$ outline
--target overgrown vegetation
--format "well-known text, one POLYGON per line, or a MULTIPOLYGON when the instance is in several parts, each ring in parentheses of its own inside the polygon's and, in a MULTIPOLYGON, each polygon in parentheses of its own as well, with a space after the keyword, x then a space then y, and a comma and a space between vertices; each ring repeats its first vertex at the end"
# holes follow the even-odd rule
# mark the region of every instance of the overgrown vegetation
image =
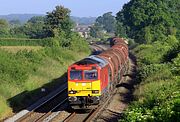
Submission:
POLYGON ((0 58, 0 120, 10 115, 14 112, 17 112, 23 108, 24 108, 36 101, 41 97, 46 95, 64 82, 60 78, 61 76, 65 77, 63 74, 67 71, 67 67, 74 62, 90 54, 88 43, 76 33, 71 31, 73 25, 69 18, 70 10, 61 6, 57 6, 52 12, 48 12, 45 18, 43 17, 35 17, 31 18, 28 22, 21 26, 9 26, 5 20, 0 20, 0 58), (28 47, 32 47, 32 49, 24 50, 18 50, 11 52, 8 48, 21 47, 19 46, 28 47), (40 87, 45 87, 46 92, 41 92, 40 87), (37 50, 33 50, 33 46, 38 48, 37 50))
POLYGON ((53 46, 53 38, 38 39, 34 39, 22 38, 0 38, 0 46, 53 46))
MULTIPOLYGON (((168 46, 164 44, 159 45, 158 43, 154 43, 152 47, 152 45, 141 45, 135 48, 133 51, 137 58, 138 64, 138 80, 139 84, 134 94, 135 98, 135 99, 134 103, 133 101, 130 106, 126 112, 122 121, 130 122, 135 121, 158 121, 169 122, 171 121, 176 122, 180 121, 180 95, 179 91, 180 81, 180 56, 178 53, 176 57, 175 57, 169 62, 164 63, 163 57, 168 59, 168 58, 164 56, 167 55, 169 51, 167 50, 171 50, 174 46, 168 46)), ((179 45, 178 41, 175 45, 179 45)))
MULTIPOLYGON (((45 48, 35 51, 25 51, 27 50, 20 51, 16 53, 9 53, 3 50, 0 50, 0 57, 1 55, 0 62, 0 83, 1 81, 0 88, 1 105, 0 108, 0 118, 3 117, 12 112, 12 108, 10 108, 9 103, 9 102, 14 105, 12 106, 14 110, 14 107, 19 108, 17 107, 22 108, 26 106, 27 102, 24 102, 26 97, 26 93, 17 99, 13 100, 14 104, 10 99, 7 103, 7 100, 20 93, 24 91, 28 91, 29 92, 34 90, 38 88, 47 83, 49 83, 54 79, 60 77, 65 72, 66 72, 68 65, 69 65, 78 60, 89 54, 89 53, 88 49, 84 50, 83 49, 85 48, 81 48, 81 50, 74 48, 76 49, 69 49, 57 47, 45 47, 45 48)), ((30 97, 28 102, 30 102, 28 104, 32 103, 35 99, 30 97)))
POLYGON ((131 0, 129 3, 125 4, 123 8, 117 15, 117 26, 118 26, 116 34, 120 36, 132 38, 133 40, 130 41, 130 47, 133 47, 132 53, 136 56, 138 69, 136 82, 138 83, 135 90, 134 95, 134 101, 131 102, 128 109, 125 112, 123 118, 119 121, 126 122, 166 122, 180 122, 180 91, 179 93, 180 85, 180 54, 179 25, 180 22, 178 18, 179 16, 178 8, 180 1, 178 0, 161 0, 157 1, 151 0, 131 0))

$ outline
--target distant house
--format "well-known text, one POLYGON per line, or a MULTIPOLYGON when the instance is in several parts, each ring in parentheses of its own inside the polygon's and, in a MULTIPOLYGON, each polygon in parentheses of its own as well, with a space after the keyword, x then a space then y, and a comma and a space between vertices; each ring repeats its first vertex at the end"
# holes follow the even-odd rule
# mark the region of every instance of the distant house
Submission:
POLYGON ((90 26, 92 25, 80 25, 76 24, 78 25, 73 29, 74 31, 79 33, 81 37, 88 38, 89 36, 90 30, 90 26))

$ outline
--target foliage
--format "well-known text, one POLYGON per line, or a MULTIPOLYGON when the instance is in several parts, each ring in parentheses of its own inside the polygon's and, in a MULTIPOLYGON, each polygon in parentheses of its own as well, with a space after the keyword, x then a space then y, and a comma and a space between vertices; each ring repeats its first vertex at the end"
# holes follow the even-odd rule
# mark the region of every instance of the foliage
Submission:
POLYGON ((131 45, 135 43, 144 43, 137 46, 132 51, 137 58, 138 69, 136 82, 139 83, 135 90, 134 95, 134 101, 130 104, 123 117, 121 121, 126 122, 148 122, 146 121, 153 122, 155 121, 160 122, 169 122, 171 121, 176 122, 180 122, 180 103, 179 86, 180 72, 179 37, 179 32, 180 24, 179 14, 180 16, 179 10, 180 0, 131 0, 129 3, 125 4, 122 10, 118 12, 116 17, 117 23, 117 28, 116 35, 126 36, 130 38, 134 39, 135 42, 131 42, 131 45))
POLYGON ((23 25, 21 26, 13 26, 10 30, 10 35, 13 37, 21 37, 28 38, 26 37, 31 38, 43 38, 47 37, 46 33, 45 24, 45 18, 41 16, 35 16, 31 18, 23 25))
POLYGON ((20 26, 21 24, 20 20, 16 19, 12 20, 10 20, 9 23, 11 26, 11 27, 20 26))
POLYGON ((0 119, 6 117, 12 113, 15 109, 19 110, 31 104, 36 101, 41 97, 47 93, 44 94, 43 95, 39 89, 45 84, 49 87, 55 88, 56 84, 52 82, 51 86, 46 83, 50 83, 54 79, 58 78, 66 72, 67 66, 80 59, 90 54, 90 50, 88 47, 88 43, 75 32, 71 32, 72 24, 70 17, 70 10, 61 6, 56 6, 56 9, 51 12, 47 13, 46 17, 33 17, 29 20, 23 25, 18 25, 18 21, 14 21, 10 22, 11 26, 9 28, 9 23, 4 20, 0 20, 0 45, 3 48, 0 48, 0 98, 0 119), (41 47, 37 50, 20 50, 22 48, 18 46, 28 47, 32 46, 36 46, 41 47), (14 51, 13 53, 9 51, 4 51, 13 47, 11 46, 15 46, 21 51, 14 51), (3 46, 8 47, 6 50, 3 46))
POLYGON ((0 37, 6 37, 8 35, 9 31, 9 25, 7 21, 3 19, 0 19, 0 37))
MULTIPOLYGON (((21 109, 27 105, 31 104, 41 97, 42 97, 42 93, 35 93, 40 95, 35 97, 31 97, 35 94, 31 94, 36 89, 47 83, 51 82, 52 80, 61 76, 67 70, 67 66, 80 59, 81 58, 90 54, 90 50, 86 47, 89 46, 83 40, 81 41, 77 40, 72 43, 70 47, 64 47, 64 48, 59 46, 47 47, 42 48, 36 51, 31 51, 23 50, 16 53, 9 53, 5 51, 2 49, 0 49, 0 84, 0 99, 1 97, 0 102, 1 103, 0 110, 0 119, 2 119, 2 117, 7 117, 7 115, 11 114, 12 105, 16 107, 17 108, 21 108, 21 109), (21 93, 24 95, 18 95, 20 93, 24 91, 28 91, 30 92, 21 93), (14 100, 8 100, 12 98, 14 100), (15 97, 17 94, 17 100, 16 97, 15 97)), ((72 39, 76 39, 73 36, 72 39)))
MULTIPOLYGON (((137 61, 146 65, 157 63, 160 63, 164 61, 162 60, 169 60, 164 58, 168 58, 168 54, 169 55, 173 56, 170 54, 172 53, 171 50, 176 48, 172 48, 174 47, 178 47, 179 43, 177 39, 173 36, 169 36, 163 41, 157 41, 151 44, 143 44, 134 49, 134 54, 135 52, 138 56, 138 57, 137 61)), ((177 51, 173 51, 176 53, 177 53, 177 51)))
POLYGON ((139 80, 144 81, 144 83, 149 82, 156 80, 162 80, 171 79, 173 75, 172 74, 170 70, 169 70, 170 68, 168 67, 171 67, 165 64, 151 64, 149 65, 145 65, 139 68, 141 69, 138 70, 138 74, 139 80))
POLYGON ((108 12, 106 13, 101 16, 100 16, 96 19, 96 23, 97 23, 103 27, 103 29, 110 33, 113 33, 115 30, 115 21, 116 23, 115 18, 112 14, 112 12, 108 12))
POLYGON ((115 18, 112 14, 112 12, 108 12, 104 14, 103 15, 98 17, 95 22, 95 24, 91 27, 90 34, 92 37, 98 38, 102 38, 104 33, 106 32, 110 33, 114 33, 115 29, 116 22, 115 18))
POLYGON ((49 33, 47 34, 51 37, 54 37, 59 36, 57 34, 62 31, 65 31, 67 33, 71 31, 72 27, 72 22, 70 18, 70 10, 67 8, 62 7, 64 6, 57 6, 54 8, 56 9, 51 12, 47 12, 45 23, 46 23, 47 27, 46 27, 49 33))
POLYGON ((159 40, 164 40, 165 37, 169 35, 175 35, 178 37, 175 30, 179 30, 179 26, 180 20, 178 19, 179 15, 179 12, 178 7, 180 3, 180 1, 178 0, 170 0, 172 1, 166 0, 160 0, 156 1, 154 0, 148 1, 150 0, 131 0, 130 2, 124 5, 122 10, 117 13, 117 17, 116 17, 118 25, 117 30, 121 30, 116 34, 120 33, 120 35, 124 34, 124 29, 128 37, 135 39, 136 42, 141 43, 150 43, 159 40))
POLYGON ((37 16, 33 17, 29 20, 28 21, 24 26, 24 27, 25 32, 23 32, 31 38, 44 38, 48 36, 46 36, 45 23, 45 18, 40 16, 37 16))
POLYGON ((103 36, 103 32, 104 34, 102 26, 97 23, 94 24, 94 25, 90 27, 90 36, 94 37, 95 38, 102 38, 103 36))
POLYGON ((126 112, 123 120, 120 121, 127 122, 136 122, 134 121, 144 122, 148 121, 152 122, 156 121, 161 122, 171 122, 169 121, 177 122, 180 120, 179 116, 180 114, 179 109, 180 111, 179 103, 180 105, 180 97, 178 89, 178 83, 177 85, 178 79, 177 77, 177 79, 162 81, 157 81, 146 84, 142 86, 141 90, 143 89, 143 91, 140 91, 139 96, 139 101, 133 103, 126 112))
POLYGON ((151 121, 167 122, 171 121, 176 122, 180 121, 179 114, 180 116, 179 109, 180 102, 179 89, 180 81, 179 83, 180 76, 179 78, 180 72, 179 73, 180 65, 180 60, 179 53, 177 49, 179 42, 173 37, 171 36, 167 38, 162 42, 154 42, 154 43, 150 45, 150 44, 147 45, 143 44, 133 49, 134 54, 137 56, 138 69, 138 73, 137 75, 139 84, 137 88, 134 93, 135 97, 135 101, 132 102, 121 121, 125 122, 140 121, 140 122, 151 121), (169 53, 173 54, 170 61, 169 59, 169 53), (166 61, 164 64, 164 60, 166 61))
POLYGON ((178 56, 178 54, 180 51, 180 40, 177 44, 173 45, 173 46, 165 55, 164 53, 164 57, 163 62, 168 62, 173 61, 171 60, 178 56))
POLYGON ((118 21, 116 23, 116 28, 115 35, 119 37, 127 37, 126 30, 122 22, 118 21))
POLYGON ((23 38, 25 39, 21 38, 0 38, 0 46, 53 46, 52 39, 53 41, 53 38, 39 39, 29 39, 23 38))

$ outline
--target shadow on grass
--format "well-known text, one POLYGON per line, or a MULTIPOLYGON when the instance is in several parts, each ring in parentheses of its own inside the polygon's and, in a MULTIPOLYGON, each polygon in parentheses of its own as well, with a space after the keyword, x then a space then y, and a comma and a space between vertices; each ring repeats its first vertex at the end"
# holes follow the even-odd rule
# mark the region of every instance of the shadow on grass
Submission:
POLYGON ((16 113, 23 109, 27 108, 28 107, 34 103, 41 98, 46 96, 51 92, 59 88, 59 86, 60 86, 66 82, 67 82, 67 73, 64 73, 62 76, 56 79, 54 79, 50 82, 46 84, 39 88, 32 91, 25 91, 9 99, 8 100, 9 105, 12 109, 14 113, 16 113), (45 91, 42 90, 46 89, 45 90, 45 91))

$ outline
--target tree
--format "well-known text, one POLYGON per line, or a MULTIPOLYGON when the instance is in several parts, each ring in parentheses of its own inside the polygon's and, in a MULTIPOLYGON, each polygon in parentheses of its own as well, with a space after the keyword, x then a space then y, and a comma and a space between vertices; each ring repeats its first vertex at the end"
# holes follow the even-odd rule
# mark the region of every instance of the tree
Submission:
POLYGON ((127 37, 126 30, 126 29, 123 24, 122 22, 117 22, 116 24, 116 28, 115 35, 121 37, 127 37))
POLYGON ((110 33, 113 33, 115 30, 115 25, 116 21, 114 16, 112 16, 112 12, 108 12, 104 14, 102 15, 104 16, 100 16, 96 19, 96 23, 98 23, 101 27, 102 25, 103 29, 110 33))
POLYGON ((7 36, 9 33, 9 24, 6 20, 2 19, 0 19, 0 36, 7 36))
POLYGON ((112 12, 108 12, 104 14, 103 15, 98 17, 95 22, 95 24, 91 27, 90 31, 90 35, 93 37, 98 38, 102 38, 104 34, 104 32, 113 33, 115 32, 115 29, 116 21, 114 16, 112 16, 112 12))
POLYGON ((90 36, 97 38, 102 38, 103 34, 103 28, 100 24, 96 23, 94 25, 90 27, 90 36))
POLYGON ((51 12, 47 12, 46 19, 47 30, 49 30, 49 35, 52 36, 57 36, 55 35, 62 31, 66 31, 64 32, 69 33, 71 31, 73 23, 72 22, 70 18, 70 13, 71 11, 67 8, 62 7, 64 6, 57 6, 54 8, 56 9, 51 12))
POLYGON ((27 38, 25 37, 34 38, 43 38, 47 37, 45 26, 45 17, 39 16, 35 16, 31 18, 23 25, 21 26, 15 26, 12 28, 10 30, 11 35, 15 37, 22 37, 27 38))
POLYGON ((22 25, 21 24, 20 20, 16 19, 9 21, 9 24, 13 27, 18 26, 22 25))
POLYGON ((46 33, 45 24, 45 17, 39 16, 35 16, 33 17, 29 20, 28 21, 24 26, 25 30, 25 34, 27 35, 31 38, 43 38, 47 37, 46 33))
POLYGON ((176 7, 172 5, 178 4, 175 6, 179 5, 180 1, 180 0, 170 0, 172 1, 166 0, 131 0, 130 2, 124 5, 122 10, 117 13, 117 15, 116 19, 118 23, 122 23, 122 24, 117 26, 119 31, 123 24, 123 28, 128 36, 129 37, 135 39, 136 42, 143 43, 150 43, 157 40, 161 40, 166 37, 166 36, 175 34, 176 23, 180 23, 178 17, 179 17, 179 12, 177 12, 177 7, 176 7))
POLYGON ((36 23, 41 22, 39 23, 44 23, 45 19, 45 17, 41 16, 35 16, 31 18, 26 22, 31 23, 36 23))

